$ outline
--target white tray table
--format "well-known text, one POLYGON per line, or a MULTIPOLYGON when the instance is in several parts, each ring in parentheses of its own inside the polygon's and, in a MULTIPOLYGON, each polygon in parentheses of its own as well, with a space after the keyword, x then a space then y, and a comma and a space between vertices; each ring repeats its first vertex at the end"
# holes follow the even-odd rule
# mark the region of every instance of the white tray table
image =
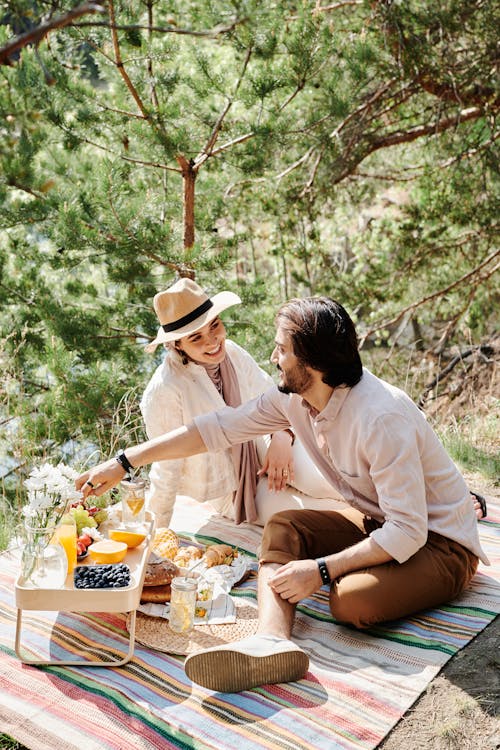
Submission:
MULTIPOLYGON (((147 537, 138 547, 129 549, 123 563, 130 567, 131 581, 129 586, 118 589, 76 589, 73 582, 73 574, 68 575, 64 587, 56 589, 35 587, 24 580, 21 575, 17 580, 15 586, 15 600, 17 611, 15 642, 15 651, 21 662, 32 665, 57 665, 113 667, 125 665, 132 657, 134 651, 136 610, 139 605, 151 543, 153 539, 155 526, 154 515, 146 510, 146 521, 147 537), (124 658, 104 661, 33 659, 22 653, 22 615, 24 610, 50 611, 97 612, 117 612, 130 613, 128 652, 124 658)), ((91 564, 86 559, 80 564, 91 564)))

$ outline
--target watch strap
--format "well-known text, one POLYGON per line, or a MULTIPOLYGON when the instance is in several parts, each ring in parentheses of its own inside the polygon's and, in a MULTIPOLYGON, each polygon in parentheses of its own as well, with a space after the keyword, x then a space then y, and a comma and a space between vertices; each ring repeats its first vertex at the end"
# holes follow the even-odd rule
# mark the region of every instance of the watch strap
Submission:
POLYGON ((128 475, 133 475, 135 470, 134 468, 127 458, 123 450, 121 450, 116 454, 115 458, 125 471, 128 475))
POLYGON ((317 558, 316 560, 319 570, 323 585, 327 585, 331 583, 331 578, 324 558, 317 558))

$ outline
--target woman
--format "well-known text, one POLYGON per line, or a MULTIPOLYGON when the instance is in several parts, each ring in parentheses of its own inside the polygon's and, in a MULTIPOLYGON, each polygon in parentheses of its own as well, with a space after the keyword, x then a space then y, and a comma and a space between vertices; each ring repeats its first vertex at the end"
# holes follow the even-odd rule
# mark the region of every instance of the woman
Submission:
MULTIPOLYGON (((236 406, 260 395, 274 384, 272 378, 264 372, 244 349, 226 338, 226 330, 218 314, 242 301, 235 293, 223 291, 210 298, 193 280, 182 278, 168 289, 155 295, 153 304, 160 323, 157 336, 145 349, 151 353, 161 343, 167 350, 167 356, 154 373, 145 390, 140 404, 148 435, 151 439, 190 422, 196 416, 228 406, 236 406)), ((150 475, 149 506, 155 512, 158 526, 169 526, 176 495, 188 495, 200 501, 209 501, 222 514, 232 518, 238 523, 245 521, 262 524, 275 512, 288 508, 338 508, 340 498, 310 461, 291 431, 283 431, 266 439, 260 438, 223 453, 197 455, 184 459, 152 463, 150 475)))

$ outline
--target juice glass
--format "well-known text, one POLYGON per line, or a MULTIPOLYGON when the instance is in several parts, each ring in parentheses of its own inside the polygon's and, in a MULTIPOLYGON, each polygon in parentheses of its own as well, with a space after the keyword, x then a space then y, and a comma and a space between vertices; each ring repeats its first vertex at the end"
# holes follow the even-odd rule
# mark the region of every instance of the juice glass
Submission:
POLYGON ((75 521, 71 515, 67 514, 62 519, 56 530, 56 537, 58 541, 63 547, 66 554, 68 565, 68 574, 72 574, 77 562, 77 534, 75 521))
POLYGON ((126 528, 135 529, 144 526, 145 518, 145 480, 134 478, 129 480, 124 480, 120 482, 122 506, 122 523, 126 528))

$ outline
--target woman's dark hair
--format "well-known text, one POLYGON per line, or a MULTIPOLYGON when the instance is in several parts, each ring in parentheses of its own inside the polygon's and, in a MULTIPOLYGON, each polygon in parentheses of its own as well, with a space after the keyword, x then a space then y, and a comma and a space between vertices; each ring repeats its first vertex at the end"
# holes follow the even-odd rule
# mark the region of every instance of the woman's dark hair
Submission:
POLYGON ((305 365, 324 373, 322 380, 332 387, 344 385, 350 387, 356 385, 362 377, 362 364, 358 349, 357 337, 354 325, 346 310, 339 303, 328 297, 310 297, 301 299, 293 299, 281 306, 277 314, 276 321, 285 327, 291 337, 294 354, 305 365))

